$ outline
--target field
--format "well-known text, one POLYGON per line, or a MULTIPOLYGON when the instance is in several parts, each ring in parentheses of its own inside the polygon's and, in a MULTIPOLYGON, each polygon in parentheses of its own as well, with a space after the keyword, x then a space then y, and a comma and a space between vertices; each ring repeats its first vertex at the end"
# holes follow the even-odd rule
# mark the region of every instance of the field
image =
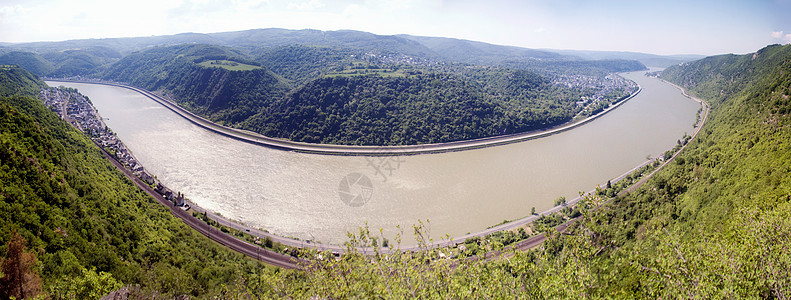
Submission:
POLYGON ((207 67, 212 68, 210 67, 215 67, 222 68, 233 71, 248 71, 261 68, 261 67, 232 61, 226 60, 207 60, 199 63, 200 66, 207 67))

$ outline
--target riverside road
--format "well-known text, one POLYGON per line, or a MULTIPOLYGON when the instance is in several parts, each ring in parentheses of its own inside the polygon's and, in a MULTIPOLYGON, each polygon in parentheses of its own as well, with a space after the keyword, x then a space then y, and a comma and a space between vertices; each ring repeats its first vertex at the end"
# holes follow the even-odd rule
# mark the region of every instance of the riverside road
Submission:
MULTIPOLYGON (((318 151, 311 149, 290 147, 294 144, 300 147, 304 144, 276 139, 272 139, 286 144, 267 145, 276 148, 296 151, 327 154, 346 155, 392 155, 432 153, 463 150, 516 142, 558 133, 576 127, 589 121, 588 119, 568 126, 545 132, 525 135, 500 137, 472 141, 468 144, 462 143, 440 144, 413 146, 418 148, 405 149, 405 147, 371 147, 349 146, 319 145, 329 147, 318 151), (346 147, 359 148, 352 151, 346 147), (330 152, 321 152, 325 150, 330 152)), ((169 208, 174 215, 184 220, 188 225, 214 240, 236 251, 270 264, 286 268, 298 268, 297 261, 293 257, 274 252, 246 242, 210 227, 205 223, 182 209, 174 206, 147 185, 143 183, 106 153, 109 160, 142 189, 151 195, 161 203, 169 208)), ((212 131, 238 139, 245 139, 249 143, 263 144, 255 141, 263 136, 216 125, 179 108, 174 104, 144 90, 126 86, 116 85, 136 91, 162 104, 188 120, 212 131)), ((344 251, 340 246, 313 244, 267 234, 264 236, 271 236, 273 240, 287 245, 309 247, 323 250, 344 251)), ((539 216, 531 216, 520 220, 497 226, 485 231, 476 233, 468 236, 482 236, 490 232, 510 229, 530 222, 539 216)), ((537 246, 546 238, 542 235, 538 235, 514 245, 519 249, 525 249, 537 246)), ((702 103, 705 108, 701 123, 691 137, 694 138, 708 118, 708 105, 700 99, 690 96, 680 87, 676 86, 681 89, 684 95, 702 103)), ((452 241, 438 241, 428 247, 437 247, 451 245, 452 241)), ((244 226, 229 222, 220 222, 224 225, 235 225, 244 231, 244 226)), ((634 185, 642 185, 653 173, 634 185)), ((465 237, 457 237, 457 241, 463 241, 465 237)), ((675 155, 665 162, 665 165, 673 159, 675 155)), ((559 230, 569 224, 559 225, 559 230)), ((625 102, 628 98, 619 102, 618 105, 625 102)), ((614 104, 608 111, 618 106, 614 104)), ((544 213, 550 213, 558 207, 544 213)), ((364 252, 370 249, 359 249, 364 252)))
POLYGON ((317 144, 305 143, 270 137, 265 136, 248 131, 232 128, 219 125, 194 114, 182 108, 173 102, 151 92, 143 89, 118 83, 57 79, 58 81, 106 85, 120 87, 135 91, 159 103, 194 124, 203 128, 221 135, 245 142, 277 149, 307 153, 330 155, 359 156, 388 156, 426 154, 468 150, 515 143, 544 137, 564 132, 590 122, 608 113, 634 97, 642 91, 642 87, 638 86, 638 90, 599 113, 582 120, 558 128, 537 132, 531 132, 490 137, 470 140, 431 144, 395 146, 368 146, 317 144))

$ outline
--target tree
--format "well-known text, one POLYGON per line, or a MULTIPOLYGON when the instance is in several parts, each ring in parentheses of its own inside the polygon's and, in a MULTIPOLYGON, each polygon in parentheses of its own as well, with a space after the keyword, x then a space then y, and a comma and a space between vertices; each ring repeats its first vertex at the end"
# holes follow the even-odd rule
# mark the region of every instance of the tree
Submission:
POLYGON ((532 207, 531 210, 531 215, 535 215, 536 214, 536 210, 535 207, 532 207))
POLYGON ((563 196, 562 196, 558 198, 554 201, 555 206, 564 205, 566 204, 566 198, 563 196))
POLYGON ((101 271, 97 273, 95 268, 87 269, 81 266, 81 275, 75 276, 65 276, 55 283, 50 286, 50 291, 52 299, 100 299, 101 297, 121 288, 124 284, 117 280, 109 273, 101 271))
POLYGON ((17 299, 33 298, 41 292, 41 280, 37 272, 33 269, 37 261, 34 253, 25 251, 26 240, 19 233, 14 232, 6 247, 7 257, 0 260, 0 266, 2 270, 3 276, 0 280, 0 296, 5 299, 13 297, 17 299))

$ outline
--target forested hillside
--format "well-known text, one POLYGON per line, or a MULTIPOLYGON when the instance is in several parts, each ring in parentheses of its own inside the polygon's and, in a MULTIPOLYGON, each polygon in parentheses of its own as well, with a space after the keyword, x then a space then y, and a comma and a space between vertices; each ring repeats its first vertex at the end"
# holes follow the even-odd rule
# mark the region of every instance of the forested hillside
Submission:
POLYGON ((34 74, 40 76, 48 74, 54 70, 54 66, 53 63, 48 61, 36 53, 29 52, 13 51, 0 55, 0 64, 9 65, 17 65, 34 74))
MULTIPOLYGON (((269 136, 304 142, 361 145, 403 145, 447 142, 523 132, 544 128, 568 122, 586 107, 576 104, 584 98, 591 98, 604 105, 623 98, 637 88, 607 81, 600 86, 569 86, 557 83, 532 71, 499 67, 477 67, 456 64, 432 65, 424 61, 412 61, 397 57, 381 56, 348 48, 292 45, 273 48, 266 51, 256 60, 233 48, 191 44, 155 48, 130 54, 113 65, 101 75, 104 79, 126 83, 162 93, 189 110, 218 123, 250 130, 269 136)), ((579 73, 595 73, 603 79, 608 72, 580 68, 579 73)), ((617 71, 644 67, 638 64, 628 64, 617 71)))
POLYGON ((573 100, 591 94, 579 89, 569 89, 551 85, 547 80, 531 72, 494 69, 480 76, 481 81, 467 80, 463 77, 444 73, 430 73, 408 76, 337 76, 320 78, 308 83, 242 125, 247 128, 253 128, 265 135, 314 143, 373 145, 393 145, 433 143, 470 139, 529 131, 568 122, 581 109, 573 100))
MULTIPOLYGON (((124 284, 141 284, 144 291, 158 290, 166 295, 185 294, 201 297, 342 298, 512 298, 516 295, 531 298, 787 298, 791 293, 791 77, 791 46, 770 46, 752 54, 719 56, 667 69, 661 77, 685 87, 711 104, 710 118, 700 133, 674 161, 637 190, 593 209, 607 199, 588 197, 582 207, 582 218, 563 234, 554 235, 538 249, 491 261, 462 261, 454 268, 439 248, 428 252, 367 256, 355 253, 343 254, 338 261, 331 255, 307 255, 311 267, 305 272, 274 272, 203 239, 138 190, 103 158, 91 142, 50 112, 36 99, 26 96, 35 93, 41 82, 17 67, 0 67, 0 150, 0 253, 9 261, 23 261, 30 278, 40 276, 42 290, 54 298, 64 297, 88 298, 124 284), (18 252, 20 243, 26 245, 25 255, 7 256, 18 252), (30 264, 32 253, 41 264, 30 264)), ((379 244, 364 232, 350 240, 351 245, 379 244)), ((479 247, 498 248, 495 241, 477 240, 479 247)), ((416 237, 425 242, 428 232, 418 227, 416 237)), ((3 277, 0 286, 7 286, 9 280, 3 277)), ((33 279, 29 290, 36 291, 33 279)))
POLYGON ((54 64, 54 69, 48 73, 40 74, 55 77, 62 77, 83 76, 92 74, 104 68, 122 58, 122 55, 118 52, 109 48, 103 47, 93 47, 82 49, 73 49, 57 52, 48 52, 41 56, 54 64))
MULTIPOLYGON (((636 191, 608 202, 599 196, 588 196, 582 204, 582 218, 563 234, 553 236, 538 249, 489 262, 464 260, 455 270, 438 250, 415 255, 382 255, 371 258, 356 254, 345 254, 340 261, 320 260, 306 274, 314 289, 274 289, 296 297, 352 298, 405 297, 431 298, 513 298, 515 294, 528 298, 706 298, 758 298, 783 299, 791 295, 791 115, 791 46, 769 46, 751 55, 714 57, 666 70, 662 77, 680 84, 711 103, 710 118, 696 139, 692 140, 677 158, 636 191)), ((375 244, 370 235, 364 232, 353 239, 357 244, 375 244)), ((479 240, 480 247, 497 247, 496 243, 479 240)), ((426 238, 422 230, 418 238, 426 238)))
POLYGON ((247 59, 244 55, 232 49, 217 46, 188 44, 176 46, 160 47, 130 54, 114 64, 102 74, 103 78, 114 81, 123 82, 146 89, 163 93, 173 99, 180 105, 193 112, 221 124, 236 124, 245 120, 285 94, 287 87, 278 76, 255 62, 247 59))
POLYGON ((135 186, 110 164, 89 139, 60 119, 33 96, 38 94, 43 83, 27 72, 17 67, 0 67, 0 201, 0 252, 3 276, 13 274, 8 267, 15 261, 22 261, 22 272, 27 280, 19 282, 9 275, 0 279, 0 297, 13 296, 13 286, 23 285, 28 298, 37 293, 56 299, 95 299, 123 285, 138 285, 137 292, 143 297, 159 294, 166 297, 177 295, 207 296, 221 294, 224 285, 237 280, 243 274, 258 274, 272 270, 212 242, 191 229, 135 186), (28 250, 21 253, 21 244, 28 250))
POLYGON ((332 31, 268 29, 206 34, 180 34, 170 36, 87 40, 11 45, 13 50, 0 56, 0 64, 17 64, 40 76, 63 78, 98 79, 126 83, 165 95, 186 109, 217 123, 301 142, 365 145, 402 145, 446 142, 540 129, 570 121, 582 111, 595 111, 637 89, 626 82, 606 78, 612 73, 645 69, 640 62, 623 60, 586 61, 545 51, 453 39, 374 34, 348 30, 332 31))

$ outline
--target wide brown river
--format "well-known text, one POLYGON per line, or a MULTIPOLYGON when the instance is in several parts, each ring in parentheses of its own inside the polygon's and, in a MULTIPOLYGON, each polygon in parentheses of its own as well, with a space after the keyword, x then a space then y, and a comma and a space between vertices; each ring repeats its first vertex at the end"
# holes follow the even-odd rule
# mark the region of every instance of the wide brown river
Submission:
MULTIPOLYGON (((553 200, 561 196, 572 199, 581 191, 588 191, 673 147, 686 132, 691 132, 699 104, 682 96, 679 90, 656 79, 643 76, 644 72, 635 72, 622 75, 639 83, 644 88, 641 93, 617 109, 594 121, 569 131, 543 138, 502 146, 458 152, 396 157, 350 157, 295 153, 258 146, 227 138, 198 127, 145 96, 124 88, 91 84, 48 82, 52 87, 62 85, 76 88, 90 99, 105 120, 146 168, 174 191, 181 191, 194 203, 229 218, 279 235, 328 243, 341 243, 346 240, 346 233, 367 223, 373 229, 382 228, 386 236, 393 237, 399 224, 409 236, 413 223, 430 220, 430 235, 436 239, 479 231, 506 220, 518 219, 529 214, 533 206, 540 212, 553 206, 553 200)), ((411 237, 406 236, 403 244, 410 244, 411 237)))

